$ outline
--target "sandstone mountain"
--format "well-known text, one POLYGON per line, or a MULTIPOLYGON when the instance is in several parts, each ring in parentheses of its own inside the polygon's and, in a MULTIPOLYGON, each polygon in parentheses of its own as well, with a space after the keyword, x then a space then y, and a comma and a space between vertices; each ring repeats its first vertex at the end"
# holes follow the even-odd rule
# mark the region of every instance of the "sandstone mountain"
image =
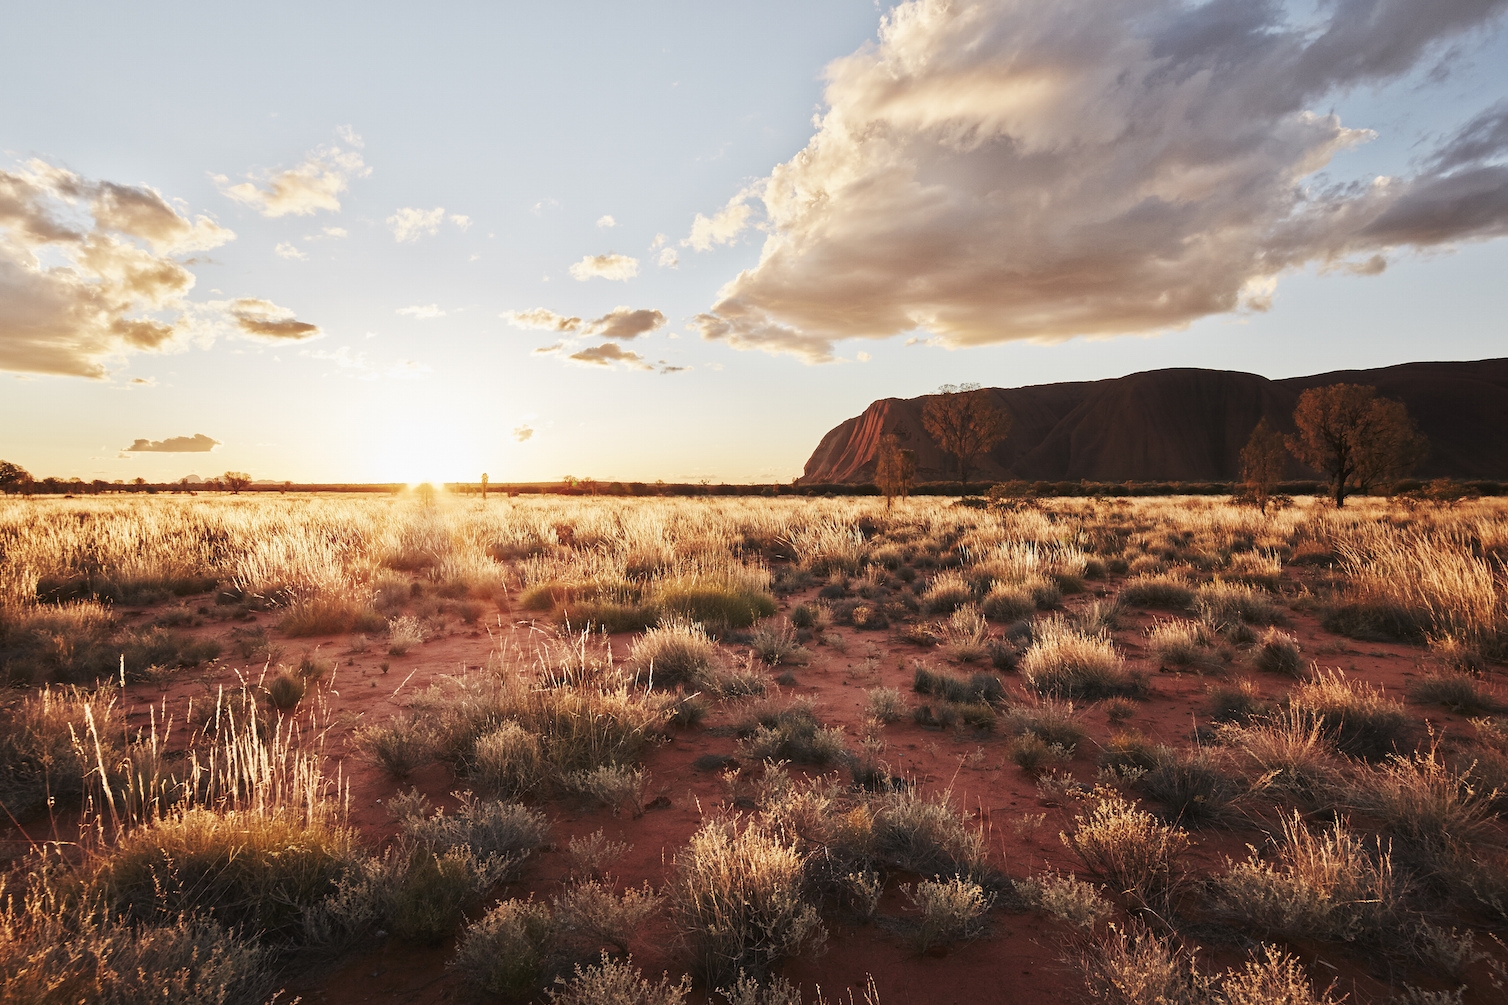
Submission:
MULTIPOLYGON (((1014 418, 1010 436, 977 464, 970 480, 1127 481, 1230 481, 1239 477, 1239 453, 1261 416, 1284 432, 1293 432, 1292 412, 1303 389, 1344 382, 1376 386, 1380 395, 1403 402, 1430 444, 1430 453, 1414 474, 1420 478, 1508 479, 1508 358, 1465 362, 1426 362, 1274 380, 1248 373, 1188 368, 1155 370, 1107 380, 986 389, 1014 418)), ((805 466, 802 484, 872 482, 880 436, 893 432, 917 455, 918 481, 943 481, 955 477, 952 458, 939 449, 922 425, 924 397, 881 399, 826 434, 805 466)), ((1290 478, 1313 478, 1316 474, 1293 462, 1290 478)))

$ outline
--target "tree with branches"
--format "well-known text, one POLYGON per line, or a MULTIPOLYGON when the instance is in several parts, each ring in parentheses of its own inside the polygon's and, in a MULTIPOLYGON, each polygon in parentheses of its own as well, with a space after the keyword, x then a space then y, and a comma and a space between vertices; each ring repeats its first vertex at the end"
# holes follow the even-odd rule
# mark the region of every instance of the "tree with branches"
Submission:
POLYGON ((33 481, 32 476, 23 468, 9 461, 0 460, 0 492, 8 493, 24 491, 33 481))
POLYGON ((915 478, 916 464, 914 451, 900 447, 899 437, 894 433, 888 433, 881 437, 878 449, 876 468, 876 483, 886 500, 887 510, 891 507, 894 497, 898 495, 904 498, 908 495, 915 478))
POLYGON ((1246 445, 1240 453, 1241 475, 1247 495, 1257 502, 1264 514, 1274 488, 1281 479, 1289 456, 1284 436, 1270 425, 1263 416, 1254 428, 1246 445))
POLYGON ((225 488, 233 494, 237 494, 250 486, 252 480, 250 475, 244 472, 228 471, 221 476, 221 480, 225 488))
POLYGON ((1348 494, 1366 491, 1383 482, 1404 476, 1423 458, 1428 448, 1427 440, 1416 431, 1403 403, 1377 397, 1376 387, 1347 384, 1338 384, 1304 390, 1293 415, 1298 432, 1287 440, 1289 448, 1298 459, 1330 480, 1332 499, 1341 508, 1348 494))
POLYGON ((923 425, 942 450, 955 456, 962 495, 967 493, 967 477, 976 460, 1006 438, 1012 425, 1012 415, 993 400, 991 395, 978 384, 968 383, 961 385, 944 385, 939 388, 939 394, 928 398, 923 407, 923 425))

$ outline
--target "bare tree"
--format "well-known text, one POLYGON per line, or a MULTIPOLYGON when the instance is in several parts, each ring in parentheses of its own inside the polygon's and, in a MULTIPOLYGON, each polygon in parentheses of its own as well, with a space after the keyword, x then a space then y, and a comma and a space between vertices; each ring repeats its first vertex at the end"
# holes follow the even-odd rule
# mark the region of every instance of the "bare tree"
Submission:
POLYGON ((961 385, 943 385, 936 396, 929 397, 923 407, 923 424, 942 449, 956 457, 961 493, 967 494, 967 476, 976 459, 991 449, 1008 435, 1012 421, 1010 414, 992 400, 991 396, 977 384, 970 383, 961 385))
POLYGON ((221 476, 221 480, 226 489, 233 494, 237 494, 251 485, 251 476, 245 472, 227 471, 221 476))
POLYGON ((882 436, 878 447, 876 469, 876 483, 886 500, 888 510, 895 496, 907 497, 914 481, 916 465, 914 451, 901 448, 898 436, 892 432, 882 436))
POLYGON ((1241 475, 1247 494, 1256 501, 1264 514, 1274 488, 1281 479, 1289 455, 1284 436, 1269 425, 1264 416, 1258 422, 1240 456, 1241 464, 1241 475))
POLYGON ((1330 480, 1332 497, 1339 508, 1349 493, 1366 491, 1380 482, 1404 476, 1423 458, 1428 448, 1427 440, 1417 433, 1403 403, 1377 397, 1375 387, 1346 384, 1337 384, 1303 391, 1293 416, 1299 432, 1288 440, 1288 447, 1299 460, 1325 475, 1330 480))

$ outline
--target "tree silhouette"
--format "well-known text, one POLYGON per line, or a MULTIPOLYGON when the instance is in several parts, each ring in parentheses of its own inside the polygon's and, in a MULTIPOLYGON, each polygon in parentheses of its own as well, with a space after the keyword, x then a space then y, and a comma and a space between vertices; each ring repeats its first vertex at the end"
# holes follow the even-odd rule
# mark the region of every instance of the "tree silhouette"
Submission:
POLYGON ((32 476, 20 466, 8 461, 0 460, 0 492, 7 492, 20 491, 33 481, 32 476))
POLYGON ((1269 425, 1263 416, 1254 428, 1246 445, 1241 452, 1241 476, 1248 495, 1256 501, 1264 514, 1273 489, 1281 479, 1289 455, 1284 436, 1269 425))
POLYGON ((895 495, 907 496, 914 481, 916 465, 914 451, 901 448, 896 434, 888 433, 881 437, 877 453, 876 474, 876 483, 886 500, 888 510, 895 495))
POLYGON ((1348 494, 1366 491, 1381 481, 1405 476, 1427 453, 1427 440, 1416 431, 1403 403, 1377 397, 1375 387, 1345 384, 1308 389, 1301 394, 1293 416, 1299 432, 1286 442, 1296 458, 1329 478, 1332 498, 1340 508, 1348 494))
POLYGON ((251 484, 251 477, 248 473, 233 471, 227 471, 221 476, 221 480, 227 490, 236 495, 251 484))
POLYGON ((967 477, 975 459, 988 451, 1008 435, 1012 421, 1010 414, 992 400, 991 396, 977 384, 970 383, 961 385, 943 385, 936 396, 928 397, 923 407, 923 425, 942 450, 956 457, 961 494, 967 494, 967 477))

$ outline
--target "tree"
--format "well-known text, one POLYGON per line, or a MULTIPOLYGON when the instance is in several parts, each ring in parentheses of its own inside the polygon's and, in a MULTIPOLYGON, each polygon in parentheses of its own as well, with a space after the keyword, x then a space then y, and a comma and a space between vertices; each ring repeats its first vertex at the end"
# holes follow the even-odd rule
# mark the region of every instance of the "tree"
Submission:
POLYGON ((1264 514, 1274 486, 1280 481, 1288 458, 1288 452, 1284 436, 1269 425, 1263 416, 1254 428, 1246 445, 1241 452, 1241 476, 1249 496, 1256 500, 1264 514))
POLYGON ((916 464, 914 451, 901 448, 897 434, 889 433, 882 436, 878 448, 876 468, 876 482, 886 501, 888 510, 895 495, 906 497, 914 481, 916 464))
POLYGON ((227 471, 221 476, 221 480, 227 490, 236 495, 251 484, 251 477, 248 473, 233 471, 227 471))
POLYGON ((1293 416, 1299 432, 1286 442, 1297 459, 1325 475, 1331 483, 1331 494, 1338 508, 1343 506, 1347 494, 1366 491, 1382 481, 1401 477, 1409 472, 1427 453, 1427 440, 1416 431, 1403 403, 1377 397, 1375 387, 1343 384, 1308 389, 1301 394, 1293 416))
POLYGON ((8 461, 0 460, 0 492, 10 493, 24 491, 31 483, 33 479, 29 473, 18 465, 8 461))
POLYGON ((939 395, 928 397, 923 408, 923 424, 942 450, 953 455, 957 461, 961 493, 967 493, 967 476, 974 460, 991 449, 1008 435, 1012 421, 1009 413, 993 401, 990 395, 977 384, 965 384, 960 386, 944 385, 939 388, 939 395))

